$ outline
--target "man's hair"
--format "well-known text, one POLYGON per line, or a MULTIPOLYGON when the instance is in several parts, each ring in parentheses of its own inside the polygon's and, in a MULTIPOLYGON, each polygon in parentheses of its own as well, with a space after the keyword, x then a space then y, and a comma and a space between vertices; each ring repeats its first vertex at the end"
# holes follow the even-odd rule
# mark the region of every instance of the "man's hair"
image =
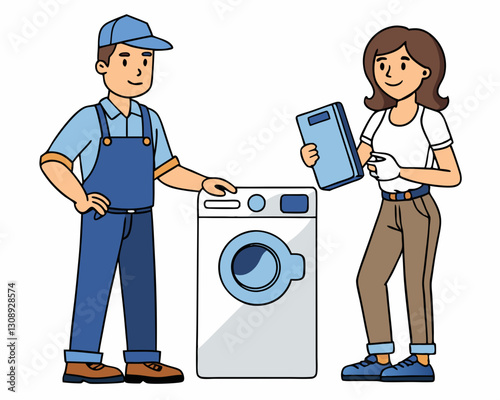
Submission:
POLYGON ((116 47, 116 44, 112 44, 107 46, 99 47, 98 50, 98 61, 101 61, 105 63, 105 64, 109 66, 109 62, 110 58, 114 51, 116 47))

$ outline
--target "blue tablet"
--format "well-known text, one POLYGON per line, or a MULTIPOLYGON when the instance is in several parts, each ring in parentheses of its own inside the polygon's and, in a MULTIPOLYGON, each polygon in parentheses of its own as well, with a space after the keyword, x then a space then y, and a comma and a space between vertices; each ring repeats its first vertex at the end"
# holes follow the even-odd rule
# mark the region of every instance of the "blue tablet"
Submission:
POLYGON ((298 115, 296 118, 304 144, 315 143, 320 157, 313 168, 317 183, 321 189, 330 190, 352 182, 361 179, 364 174, 342 104, 337 102, 312 111, 298 115))

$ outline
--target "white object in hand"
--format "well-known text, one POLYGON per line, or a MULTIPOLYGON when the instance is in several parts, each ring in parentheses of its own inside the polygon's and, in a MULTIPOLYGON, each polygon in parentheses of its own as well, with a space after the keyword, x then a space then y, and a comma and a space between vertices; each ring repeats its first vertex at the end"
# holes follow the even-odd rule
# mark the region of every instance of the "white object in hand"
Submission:
POLYGON ((374 167, 375 169, 369 167, 370 171, 370 175, 374 176, 377 180, 382 181, 388 181, 394 179, 398 177, 400 173, 400 167, 395 160, 391 155, 386 153, 371 152, 372 157, 368 161, 368 165, 374 167))

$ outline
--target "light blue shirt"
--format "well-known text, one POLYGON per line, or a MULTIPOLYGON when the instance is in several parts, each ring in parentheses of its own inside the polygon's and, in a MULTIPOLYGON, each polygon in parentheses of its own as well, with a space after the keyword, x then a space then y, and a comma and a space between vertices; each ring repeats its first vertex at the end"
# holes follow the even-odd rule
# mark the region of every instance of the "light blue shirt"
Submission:
MULTIPOLYGON (((78 111, 65 125, 51 144, 48 153, 58 153, 64 156, 72 162, 80 155, 81 166, 83 181, 87 178, 96 163, 97 159, 101 134, 98 116, 95 106, 87 106, 78 111)), ((138 103, 132 100, 130 114, 127 118, 114 106, 108 98, 104 98, 100 103, 104 108, 111 137, 139 137, 143 136, 141 111, 138 103)), ((149 109, 152 129, 152 141, 154 152, 154 160, 155 170, 173 158, 160 118, 153 110, 149 109)))

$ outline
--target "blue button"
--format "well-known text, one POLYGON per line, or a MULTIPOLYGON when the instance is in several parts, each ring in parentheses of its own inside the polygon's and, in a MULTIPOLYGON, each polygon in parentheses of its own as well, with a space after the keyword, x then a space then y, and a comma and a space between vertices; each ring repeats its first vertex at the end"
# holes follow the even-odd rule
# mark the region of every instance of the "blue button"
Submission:
POLYGON ((261 195, 255 194, 257 195, 253 195, 249 198, 248 205, 250 209, 251 210, 255 212, 259 212, 264 208, 265 204, 265 200, 261 195))
POLYGON ((307 213, 309 208, 309 199, 307 195, 283 195, 281 198, 281 211, 284 213, 307 213))

